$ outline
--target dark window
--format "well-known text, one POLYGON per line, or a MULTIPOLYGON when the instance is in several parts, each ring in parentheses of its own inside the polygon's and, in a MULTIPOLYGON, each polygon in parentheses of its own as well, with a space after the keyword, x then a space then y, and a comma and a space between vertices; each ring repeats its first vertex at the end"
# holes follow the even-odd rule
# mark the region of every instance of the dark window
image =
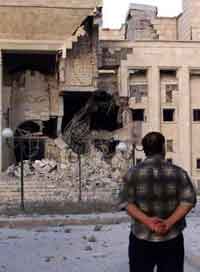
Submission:
POLYGON ((170 122, 174 121, 174 116, 175 110, 173 109, 164 109, 163 112, 163 121, 170 122))
POLYGON ((134 109, 136 110, 132 110, 132 115, 133 121, 144 121, 144 117, 145 119, 144 114, 144 109, 134 109))
POLYGON ((200 169, 200 161, 199 157, 196 161, 196 168, 199 169, 200 169))
POLYGON ((167 152, 173 152, 173 140, 167 140, 166 142, 166 146, 167 152))
POLYGON ((173 162, 174 161, 170 158, 168 158, 167 161, 172 164, 173 162))
POLYGON ((166 77, 175 77, 176 79, 176 70, 162 70, 160 71, 161 77, 163 76, 166 77))
POLYGON ((133 69, 129 69, 129 75, 132 76, 139 76, 146 77, 147 75, 147 70, 143 70, 133 69))
POLYGON ((136 165, 140 163, 141 161, 142 163, 142 159, 136 159, 136 165))
POLYGON ((200 121, 200 109, 194 109, 193 112, 193 121, 197 121, 195 122, 200 121))
POLYGON ((45 136, 49 136, 48 137, 53 139, 57 138, 57 117, 50 117, 51 118, 47 121, 44 121, 43 124, 43 133, 45 136))

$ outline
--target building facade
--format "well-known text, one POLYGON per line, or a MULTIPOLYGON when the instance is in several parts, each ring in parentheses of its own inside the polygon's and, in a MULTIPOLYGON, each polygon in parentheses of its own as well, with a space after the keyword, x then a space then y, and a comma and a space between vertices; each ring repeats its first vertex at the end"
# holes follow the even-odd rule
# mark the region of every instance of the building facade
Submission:
MULTIPOLYGON (((167 159, 171 160, 176 164, 183 166, 190 173, 197 187, 200 179, 200 147, 199 143, 200 131, 199 123, 200 103, 199 89, 200 79, 200 61, 199 57, 200 49, 200 38, 199 34, 200 24, 198 14, 200 10, 200 5, 198 0, 183 0, 183 12, 177 17, 169 18, 157 16, 157 8, 151 6, 131 4, 125 25, 118 32, 118 39, 109 39, 113 30, 103 30, 101 37, 102 51, 110 53, 110 60, 115 56, 120 49, 128 48, 129 52, 125 59, 121 60, 118 68, 119 88, 119 97, 128 97, 128 105, 132 112, 133 121, 142 121, 143 135, 147 132, 152 130, 162 132, 166 138, 167 159), (124 40, 120 37, 124 34, 124 40)), ((138 161, 142 155, 138 153, 137 156, 138 161)), ((111 69, 108 63, 107 70, 111 69)), ((114 36, 116 37, 116 30, 114 30, 114 36)))
MULTIPOLYGON (((167 159, 185 168, 191 176, 196 186, 200 188, 200 147, 199 143, 200 131, 200 23, 199 19, 200 5, 198 0, 183 0, 183 11, 179 16, 171 18, 157 16, 157 8, 152 6, 131 4, 125 23, 119 30, 102 29, 102 3, 96 0, 81 1, 77 0, 68 1, 64 0, 55 1, 47 0, 28 1, 10 0, 6 2, 0 0, 0 65, 0 135, 5 127, 13 128, 15 138, 23 136, 25 149, 29 150, 31 145, 39 152, 32 158, 28 151, 25 160, 53 159, 59 162, 59 169, 65 169, 62 179, 66 182, 65 186, 55 182, 56 179, 44 181, 44 177, 38 183, 34 193, 29 188, 29 199, 38 200, 39 188, 43 198, 46 197, 46 188, 60 188, 64 194, 70 190, 78 192, 77 173, 73 158, 79 152, 90 150, 90 160, 83 154, 84 165, 87 171, 84 178, 84 184, 87 195, 94 195, 98 188, 101 193, 99 199, 105 197, 105 185, 109 192, 107 200, 111 198, 113 190, 118 190, 120 177, 128 166, 126 161, 131 160, 131 150, 133 142, 139 146, 141 138, 149 131, 161 131, 166 138, 167 159), (126 141, 130 152, 125 159, 117 153, 116 146, 121 141, 126 141), (101 175, 102 185, 99 181, 101 175)), ((19 149, 10 150, 4 139, 0 136, 0 168, 2 172, 14 162, 19 160, 19 149)), ((143 152, 136 151, 135 164, 145 157, 143 152)), ((16 197, 18 198, 17 189, 15 188, 16 197)), ((54 193, 56 200, 58 194, 54 193)))

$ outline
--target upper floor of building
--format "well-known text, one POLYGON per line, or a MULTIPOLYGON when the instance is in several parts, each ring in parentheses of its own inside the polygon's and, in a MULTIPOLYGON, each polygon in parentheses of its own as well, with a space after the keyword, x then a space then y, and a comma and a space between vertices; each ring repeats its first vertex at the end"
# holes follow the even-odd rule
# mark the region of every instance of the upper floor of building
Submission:
POLYGON ((115 30, 107 29, 101 31, 101 39, 105 40, 107 39, 114 40, 127 40, 131 41, 144 40, 155 40, 178 41, 200 41, 200 0, 182 0, 182 13, 175 17, 158 17, 158 12, 157 7, 148 5, 138 4, 131 4, 128 11, 125 23, 120 30, 115 30))
POLYGON ((50 41, 54 40, 61 41, 65 40, 66 41, 72 36, 88 16, 92 15, 95 9, 99 6, 101 6, 101 1, 97 0, 48 0, 0 0, 0 16, 1 20, 0 29, 0 40, 39 40, 50 41))

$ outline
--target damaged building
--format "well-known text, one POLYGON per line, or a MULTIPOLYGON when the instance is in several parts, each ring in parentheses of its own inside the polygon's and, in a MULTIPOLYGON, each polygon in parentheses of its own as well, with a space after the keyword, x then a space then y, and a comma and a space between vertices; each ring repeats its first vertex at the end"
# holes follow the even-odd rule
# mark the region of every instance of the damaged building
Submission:
MULTIPOLYGON (((16 135, 13 136, 19 136, 20 131, 25 135, 35 135, 46 138, 55 139, 61 134, 66 123, 72 118, 73 114, 81 108, 88 98, 97 88, 96 77, 97 79, 97 68, 96 59, 98 27, 98 13, 100 13, 100 8, 97 1, 90 0, 86 1, 57 1, 56 4, 48 0, 46 1, 8 1, 5 5, 4 1, 0 1, 1 25, 1 71, 2 78, 1 97, 2 111, 1 120, 2 128, 11 127, 16 135)), ((1 157, 3 156, 3 160, 1 159, 1 168, 5 169, 12 159, 12 154, 5 145, 1 142, 1 157)), ((45 147, 38 155, 38 159, 45 156, 45 147)), ((42 146, 42 138, 40 142, 42 146)))
POLYGON ((5 202, 19 201, 19 182, 12 177, 20 177, 20 169, 17 164, 20 160, 20 151, 18 139, 23 139, 25 167, 25 201, 73 201, 79 199, 86 200, 100 200, 108 202, 116 198, 120 189, 122 177, 131 164, 140 162, 144 157, 139 140, 143 135, 152 130, 162 132, 166 138, 167 159, 184 167, 193 178, 195 185, 199 186, 200 152, 198 141, 200 114, 200 99, 198 91, 200 76, 199 42, 200 24, 198 17, 199 6, 197 0, 183 0, 183 11, 179 16, 171 18, 157 16, 157 8, 153 6, 131 4, 125 22, 119 30, 102 28, 102 3, 96 0, 72 1, 60 0, 55 2, 48 0, 23 1, 9 0, 6 4, 0 0, 0 13, 2 20, 0 28, 1 61, 0 114, 0 131, 7 127, 13 128, 14 134, 13 149, 10 149, 4 138, 0 138, 0 164, 2 172, 8 169, 1 182, 1 199, 5 202), (116 148, 120 142, 127 142, 127 152, 119 152, 116 148), (138 146, 133 158, 133 143, 138 146))
MULTIPOLYGON (((199 140, 200 130, 199 126, 200 98, 199 94, 200 74, 200 61, 199 57, 200 47, 200 23, 198 15, 200 7, 198 0, 182 0, 183 11, 178 17, 157 17, 157 7, 145 5, 131 4, 125 23, 120 30, 105 29, 100 31, 102 59, 101 68, 103 73, 102 78, 106 77, 106 82, 110 81, 112 86, 114 77, 118 84, 118 92, 120 98, 127 98, 129 111, 131 109, 133 122, 137 120, 142 123, 142 135, 149 131, 160 131, 166 136, 166 148, 168 160, 185 168, 191 176, 197 188, 200 188, 200 151, 199 140)), ((136 152, 136 160, 140 161, 143 157, 142 152, 136 152)))
POLYGON ((118 94, 118 83, 113 76, 112 88, 108 88, 109 81, 103 84, 103 79, 99 80, 99 28, 102 23, 102 4, 96 0, 79 1, 75 0, 69 1, 64 0, 54 1, 47 0, 25 1, 10 0, 5 3, 0 1, 1 24, 0 29, 1 57, 1 80, 0 101, 1 107, 0 116, 1 132, 6 128, 11 128, 14 133, 13 141, 8 141, 1 137, 0 144, 0 169, 7 174, 1 174, 1 202, 8 202, 15 203, 20 200, 20 184, 19 179, 21 175, 20 169, 21 151, 23 145, 24 174, 25 178, 24 189, 26 202, 90 200, 98 199, 106 201, 116 196, 119 189, 121 176, 127 169, 127 154, 116 153, 116 147, 119 142, 115 132, 123 128, 121 113, 120 100, 118 94))

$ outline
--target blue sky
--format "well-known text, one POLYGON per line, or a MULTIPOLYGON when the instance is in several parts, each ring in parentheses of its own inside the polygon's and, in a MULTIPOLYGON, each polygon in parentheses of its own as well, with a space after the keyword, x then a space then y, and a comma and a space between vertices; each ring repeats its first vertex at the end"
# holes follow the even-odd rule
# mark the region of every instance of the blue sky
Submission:
POLYGON ((127 12, 128 7, 130 3, 148 4, 150 5, 157 6, 158 8, 158 15, 161 16, 175 16, 182 12, 182 0, 103 0, 104 2, 104 8, 103 12, 104 20, 104 27, 119 28, 124 19, 127 12))

